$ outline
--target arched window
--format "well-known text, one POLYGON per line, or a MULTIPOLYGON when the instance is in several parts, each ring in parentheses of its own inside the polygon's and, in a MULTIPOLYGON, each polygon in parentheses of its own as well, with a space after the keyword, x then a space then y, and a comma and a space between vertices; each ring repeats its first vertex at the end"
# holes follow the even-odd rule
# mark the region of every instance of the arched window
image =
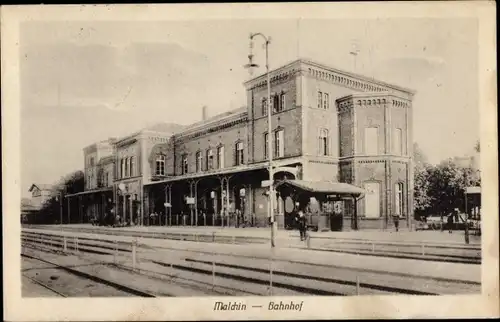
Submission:
POLYGON ((125 171, 125 176, 128 177, 130 176, 130 158, 126 158, 125 171))
POLYGON ((187 174, 188 172, 188 159, 187 155, 183 155, 182 158, 182 174, 187 174))
POLYGON ((274 132, 274 156, 277 157, 283 157, 284 155, 284 131, 283 129, 279 129, 274 132))
POLYGON ((403 197, 404 189, 404 184, 400 182, 401 183, 396 183, 394 188, 395 194, 395 212, 397 215, 404 216, 404 201, 403 197))
POLYGON ((240 141, 236 143, 235 148, 235 165, 240 165, 244 164, 244 151, 243 142, 240 141))
POLYGON ((264 159, 268 159, 268 153, 269 141, 269 137, 268 133, 265 133, 264 136, 264 159))
POLYGON ((196 152, 196 172, 198 172, 202 171, 202 159, 203 159, 201 151, 197 151, 199 152, 196 152))
POLYGON ((319 138, 319 155, 324 156, 330 155, 329 154, 329 134, 327 129, 320 129, 319 138))
POLYGON ((280 96, 281 95, 277 94, 272 97, 273 105, 273 113, 279 112, 280 104, 280 96))
POLYGON ((219 169, 220 169, 224 168, 224 146, 219 146, 217 149, 217 165, 219 169))
POLYGON ((323 108, 325 109, 329 109, 329 95, 328 93, 324 93, 323 102, 323 108))
POLYGON ((277 112, 279 112, 283 111, 286 107, 286 97, 285 93, 281 93, 279 96, 279 106, 277 108, 277 112))
POLYGON ((267 98, 265 97, 263 98, 262 99, 262 114, 263 116, 267 116, 268 112, 267 102, 267 98))
POLYGON ((318 99, 317 106, 318 108, 322 108, 323 104, 323 93, 320 91, 318 91, 318 99))
POLYGON ((211 170, 214 169, 213 160, 213 151, 214 150, 210 149, 206 151, 206 156, 207 162, 206 160, 207 166, 207 170, 211 170))
POLYGON ((166 159, 165 155, 160 155, 162 154, 158 155, 157 156, 155 162, 155 175, 162 176, 166 175, 165 174, 165 169, 166 159))
POLYGON ((123 158, 121 158, 120 163, 120 178, 126 177, 125 176, 125 159, 123 158))
POLYGON ((402 155, 403 153, 403 138, 402 129, 400 128, 396 128, 395 130, 394 128, 393 141, 393 153, 396 155, 402 155))
POLYGON ((135 157, 132 156, 130 159, 130 176, 134 176, 135 174, 135 157))

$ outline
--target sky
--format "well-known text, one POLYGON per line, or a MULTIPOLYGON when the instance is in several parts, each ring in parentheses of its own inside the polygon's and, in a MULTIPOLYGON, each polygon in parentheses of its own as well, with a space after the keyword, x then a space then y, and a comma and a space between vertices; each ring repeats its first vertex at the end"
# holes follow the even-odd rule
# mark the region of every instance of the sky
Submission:
MULTIPOLYGON (((249 32, 261 32, 271 37, 270 66, 276 68, 299 57, 308 58, 342 70, 351 71, 416 90, 413 103, 414 125, 414 139, 433 164, 447 158, 471 153, 479 135, 478 82, 478 29, 476 20, 467 18, 392 18, 388 19, 333 19, 213 20, 174 21, 24 22, 20 29, 21 141, 21 179, 23 197, 33 182, 50 184, 69 172, 83 168, 83 147, 106 138, 120 136, 159 122, 189 124, 200 120, 202 106, 208 106, 209 116, 243 106, 247 103, 243 83, 251 76, 242 66, 248 62, 249 32), (349 53, 358 50, 356 59, 349 53)), ((255 61, 263 66, 265 57, 262 42, 257 41, 254 47, 255 61)))

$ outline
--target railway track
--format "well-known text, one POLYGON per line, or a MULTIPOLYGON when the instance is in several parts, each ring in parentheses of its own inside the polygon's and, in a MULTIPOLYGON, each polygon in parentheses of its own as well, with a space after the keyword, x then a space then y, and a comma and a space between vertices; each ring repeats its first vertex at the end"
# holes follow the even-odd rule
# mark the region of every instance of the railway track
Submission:
POLYGON ((23 276, 29 279, 33 282, 57 294, 62 297, 79 296, 84 296, 90 294, 90 296, 129 296, 152 297, 157 297, 150 293, 126 286, 95 275, 89 274, 67 266, 63 266, 58 264, 33 255, 21 254, 23 260, 30 262, 31 267, 23 270, 23 276), (38 262, 45 265, 32 264, 38 262), (43 277, 46 281, 41 280, 43 277))
MULTIPOLYGON (((70 238, 66 240, 67 251, 74 251, 103 261, 114 262, 114 266, 120 269, 141 274, 158 280, 179 283, 217 294, 234 295, 321 295, 398 294, 426 295, 443 294, 472 293, 480 290, 480 283, 458 281, 451 279, 409 275, 349 268, 330 265, 314 265, 295 261, 273 260, 274 269, 269 268, 270 263, 269 258, 263 258, 232 254, 219 254, 208 251, 187 250, 180 247, 155 247, 144 244, 137 244, 137 266, 132 265, 130 259, 117 262, 109 259, 118 256, 130 258, 131 254, 130 243, 115 243, 110 240, 95 238, 78 238, 77 244, 70 238)), ((50 252, 61 253, 63 248, 63 237, 45 233, 37 235, 33 233, 23 234, 23 244, 38 247, 50 252)))

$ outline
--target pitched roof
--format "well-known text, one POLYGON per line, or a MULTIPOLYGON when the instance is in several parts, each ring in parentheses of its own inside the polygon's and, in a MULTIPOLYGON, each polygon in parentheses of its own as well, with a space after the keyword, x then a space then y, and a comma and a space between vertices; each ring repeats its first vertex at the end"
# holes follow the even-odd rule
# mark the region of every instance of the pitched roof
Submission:
POLYGON ((315 181, 293 180, 285 180, 275 185, 278 187, 284 185, 290 185, 297 188, 307 191, 315 193, 330 194, 341 194, 356 195, 360 195, 365 193, 364 189, 358 187, 350 184, 337 182, 327 181, 315 181))
POLYGON ((147 127, 142 130, 145 130, 158 132, 175 133, 181 131, 184 127, 185 126, 174 123, 170 123, 160 122, 147 127))
POLYGON ((203 126, 215 123, 222 120, 230 118, 230 117, 246 113, 247 111, 247 107, 242 107, 235 109, 215 115, 205 120, 190 124, 181 130, 183 131, 179 131, 178 134, 183 134, 191 130, 203 127, 203 126))
POLYGON ((51 190, 53 186, 49 184, 39 184, 33 183, 30 188, 29 191, 30 193, 33 189, 34 186, 40 190, 45 191, 51 190))

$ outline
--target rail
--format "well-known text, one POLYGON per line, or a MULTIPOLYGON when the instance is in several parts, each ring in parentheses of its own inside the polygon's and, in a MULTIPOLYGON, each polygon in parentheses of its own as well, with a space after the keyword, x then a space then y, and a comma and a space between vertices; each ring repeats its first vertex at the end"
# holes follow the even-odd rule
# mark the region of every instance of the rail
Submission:
MULTIPOLYGON (((296 274, 277 269, 273 263, 293 261, 288 261, 257 257, 247 258, 254 261, 258 259, 269 261, 269 269, 252 267, 251 263, 245 267, 234 263, 229 264, 216 260, 217 256, 229 257, 230 255, 204 251, 189 250, 171 247, 153 247, 141 243, 136 239, 129 241, 80 237, 72 237, 64 235, 30 232, 23 232, 23 247, 38 245, 48 251, 52 251, 82 255, 86 253, 95 256, 112 256, 112 263, 118 267, 162 278, 174 279, 174 274, 168 274, 158 269, 158 265, 164 267, 169 267, 171 271, 188 272, 196 278, 188 278, 179 273, 175 275, 175 280, 181 280, 193 284, 204 284, 214 289, 223 289, 231 291, 245 291, 250 294, 273 295, 275 289, 309 294, 328 295, 350 295, 354 294, 379 292, 409 294, 440 294, 438 291, 434 292, 409 288, 397 288, 388 284, 382 285, 377 282, 367 281, 363 274, 382 274, 382 272, 375 272, 361 269, 353 270, 346 280, 318 278, 304 274, 296 274), (186 257, 168 262, 159 261, 157 256, 152 256, 158 253, 159 249, 174 252, 202 253, 214 256, 211 261, 193 261, 186 257), (320 283, 327 283, 334 284, 345 291, 336 292, 324 287, 320 283), (266 292, 261 290, 253 292, 248 284, 263 285, 268 284, 266 292), (228 279, 239 281, 249 288, 242 290, 226 281, 228 279), (316 281, 316 287, 309 287, 310 281, 316 281), (154 270, 148 268, 151 263, 156 265, 154 270), (252 273, 256 276, 248 276, 252 273), (117 258, 126 259, 121 261, 117 258), (207 279, 212 281, 207 283, 207 279)), ((461 283, 462 281, 447 279, 434 279, 441 283, 461 283)), ((408 277, 401 273, 398 278, 403 279, 408 277)), ((237 258, 246 257, 237 255, 230 258, 237 258)), ((420 276, 422 280, 430 277, 420 276)), ((385 276, 394 275, 385 273, 385 276)), ((169 252, 167 258, 171 257, 169 252)))

